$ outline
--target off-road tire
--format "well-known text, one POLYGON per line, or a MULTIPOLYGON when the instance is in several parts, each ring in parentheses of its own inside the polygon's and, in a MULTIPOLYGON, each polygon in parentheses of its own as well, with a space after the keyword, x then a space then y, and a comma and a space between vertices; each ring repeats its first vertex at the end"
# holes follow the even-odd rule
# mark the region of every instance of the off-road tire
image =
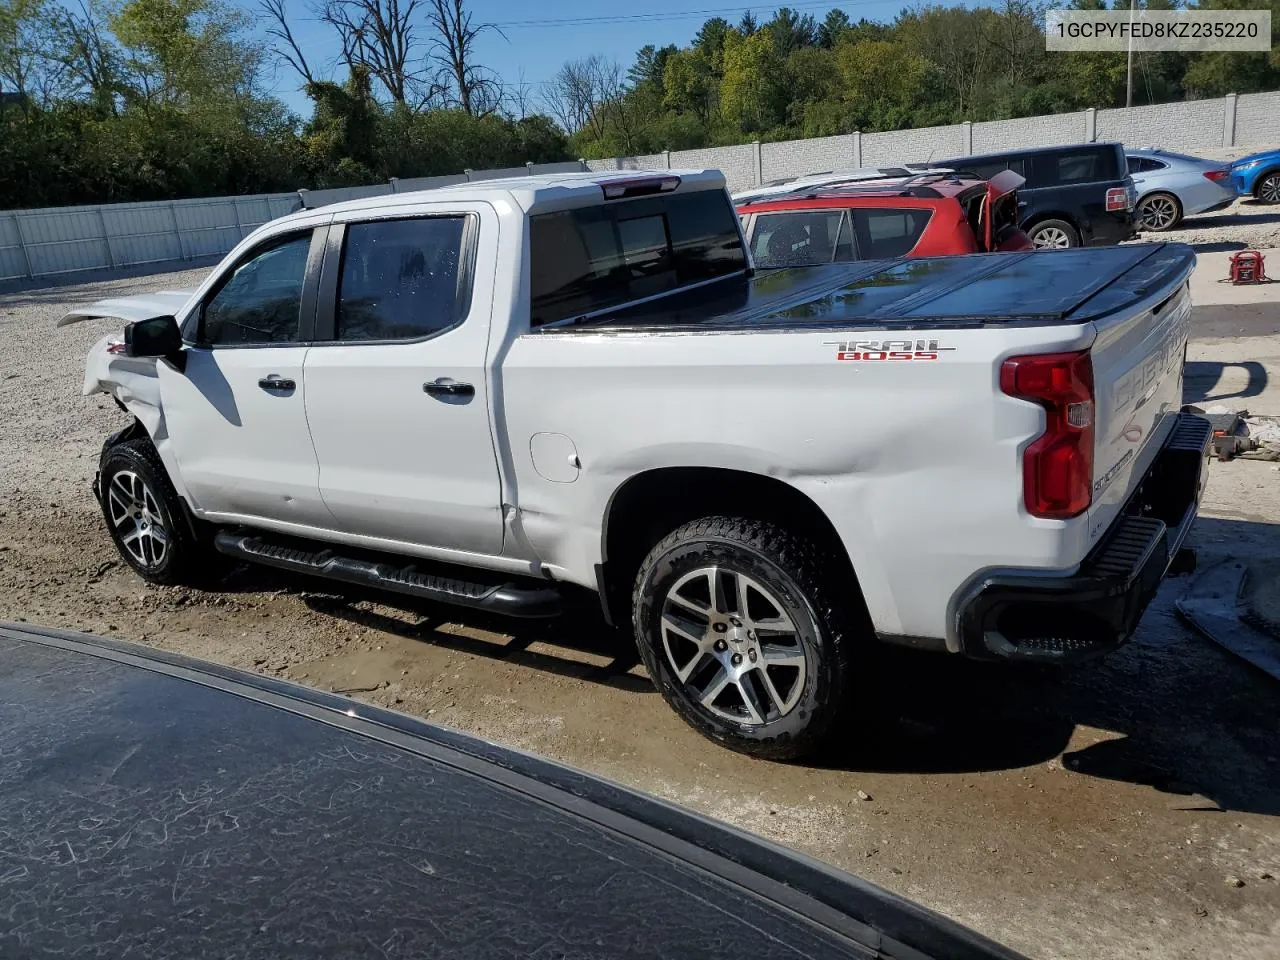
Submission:
POLYGON ((639 568, 632 596, 633 622, 639 653, 654 684, 671 707, 701 734, 736 751, 769 760, 791 760, 815 753, 836 727, 849 699, 854 641, 851 617, 841 598, 854 585, 832 583, 833 573, 843 565, 811 541, 768 522, 735 517, 710 516, 683 524, 654 546, 639 568), (704 707, 682 683, 665 650, 660 625, 669 591, 691 572, 710 566, 724 568, 754 580, 774 594, 795 626, 795 636, 805 653, 805 672, 798 700, 788 712, 764 724, 736 723, 704 707))
POLYGON ((99 469, 99 501, 108 531, 123 560, 148 582, 163 585, 201 585, 225 568, 222 558, 192 530, 183 505, 150 438, 142 434, 110 443, 103 449, 99 469), (113 509, 119 512, 120 492, 117 487, 117 501, 112 503, 113 482, 123 474, 131 474, 144 484, 159 523, 168 538, 168 543, 156 562, 144 563, 124 543, 125 536, 134 530, 113 520, 113 509))
POLYGON ((1037 242, 1037 236, 1043 233, 1048 233, 1052 231, 1058 231, 1067 239, 1067 247, 1073 248, 1081 245, 1080 234, 1073 225, 1063 220, 1055 219, 1047 219, 1036 223, 1026 231, 1028 237, 1038 249, 1059 249, 1063 247, 1041 247, 1037 242))

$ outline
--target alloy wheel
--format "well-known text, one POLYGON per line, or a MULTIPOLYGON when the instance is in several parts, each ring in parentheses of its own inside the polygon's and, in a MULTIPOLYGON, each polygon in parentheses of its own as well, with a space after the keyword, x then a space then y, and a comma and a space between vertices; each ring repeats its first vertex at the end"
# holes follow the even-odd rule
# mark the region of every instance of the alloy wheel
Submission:
POLYGON ((147 569, 154 569, 162 564, 168 552, 170 537, 153 492, 138 474, 126 469, 113 474, 107 490, 107 504, 110 521, 122 547, 138 564, 147 569))
POLYGON ((1071 246, 1070 236, 1063 230, 1056 227, 1048 227, 1037 232, 1033 239, 1033 245, 1039 249, 1065 249, 1071 246))
POLYGON ((1170 228, 1176 222, 1178 214, 1177 204, 1172 198, 1164 196, 1155 196, 1145 199, 1139 206, 1140 227, 1157 232, 1170 228))
POLYGON ((760 726, 784 717, 799 703, 807 675, 806 657, 796 626, 778 597, 756 579, 722 566, 698 567, 678 580, 668 591, 663 604, 660 628, 666 661, 692 701, 720 717, 745 725, 760 726))
POLYGON ((1270 204, 1280 203, 1280 174, 1271 174, 1262 181, 1258 188, 1258 197, 1264 202, 1270 204))

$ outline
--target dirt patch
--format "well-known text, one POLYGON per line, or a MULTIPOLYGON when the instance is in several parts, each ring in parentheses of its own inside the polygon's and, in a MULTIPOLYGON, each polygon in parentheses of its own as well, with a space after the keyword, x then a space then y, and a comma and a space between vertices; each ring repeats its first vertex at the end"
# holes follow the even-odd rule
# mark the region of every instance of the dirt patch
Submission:
MULTIPOLYGON (((1280 954, 1280 883, 1262 875, 1280 876, 1280 692, 1226 655, 1191 635, 1171 614, 1179 582, 1168 582, 1132 644, 1101 664, 1058 676, 869 650, 856 714, 832 753, 811 765, 773 765, 734 755, 691 732, 652 691, 626 638, 605 627, 588 600, 550 624, 520 625, 367 595, 242 567, 210 591, 150 588, 118 562, 88 489, 103 436, 125 421, 105 397, 79 398, 84 353, 109 326, 53 327, 65 304, 136 290, 190 286, 199 276, 167 275, 154 284, 143 279, 0 296, 0 450, 0 617, 109 634, 358 697, 557 759, 652 792, 804 851, 920 901, 1036 957, 1273 958, 1280 954)), ((1197 538, 1222 553, 1274 543, 1274 498, 1247 516, 1202 520, 1197 538)), ((1210 494, 1235 465, 1215 465, 1210 494)))

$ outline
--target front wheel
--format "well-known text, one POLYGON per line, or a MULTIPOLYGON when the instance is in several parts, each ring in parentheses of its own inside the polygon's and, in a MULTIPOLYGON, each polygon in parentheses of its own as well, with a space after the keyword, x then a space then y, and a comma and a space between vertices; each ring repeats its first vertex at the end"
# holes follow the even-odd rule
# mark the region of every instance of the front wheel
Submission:
POLYGON ((99 471, 99 492, 103 514, 111 537, 124 560, 147 581, 161 585, 194 584, 217 567, 220 558, 194 536, 186 521, 181 502, 150 439, 143 436, 111 444, 103 453, 99 471))
POLYGON ((1064 249, 1080 246, 1079 236, 1074 227, 1065 221, 1052 219, 1042 221, 1034 225, 1028 232, 1028 236, 1035 248, 1040 249, 1064 249))
POLYGON ((1275 204, 1280 203, 1280 170, 1267 175, 1260 180, 1255 190, 1256 197, 1265 204, 1275 204))
POLYGON ((832 730, 844 707, 852 670, 847 618, 827 580, 838 564, 808 541, 769 523, 733 517, 708 517, 681 526, 653 548, 638 572, 633 597, 633 620, 640 654, 653 681, 669 704, 697 731, 740 752, 768 759, 795 759, 815 751, 832 730))

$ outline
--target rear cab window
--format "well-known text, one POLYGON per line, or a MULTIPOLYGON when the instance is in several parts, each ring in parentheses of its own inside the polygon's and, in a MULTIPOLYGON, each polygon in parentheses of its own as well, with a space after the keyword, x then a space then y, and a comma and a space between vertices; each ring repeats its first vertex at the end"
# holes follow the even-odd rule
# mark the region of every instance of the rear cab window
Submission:
POLYGON ((725 191, 710 189, 602 203, 568 210, 536 214, 530 218, 531 324, 534 328, 577 318, 695 284, 745 272, 747 264, 735 211, 725 191))

